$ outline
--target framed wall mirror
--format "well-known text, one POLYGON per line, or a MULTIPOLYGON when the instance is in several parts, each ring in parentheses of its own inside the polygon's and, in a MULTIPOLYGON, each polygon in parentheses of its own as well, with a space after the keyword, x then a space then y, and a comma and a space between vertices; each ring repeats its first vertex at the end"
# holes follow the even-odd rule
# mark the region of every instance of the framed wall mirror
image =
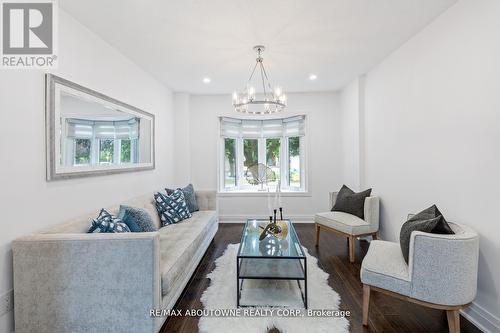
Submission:
POLYGON ((51 74, 46 74, 46 139, 47 161, 47 181, 135 171, 155 169, 154 144, 154 115, 64 79, 51 74))

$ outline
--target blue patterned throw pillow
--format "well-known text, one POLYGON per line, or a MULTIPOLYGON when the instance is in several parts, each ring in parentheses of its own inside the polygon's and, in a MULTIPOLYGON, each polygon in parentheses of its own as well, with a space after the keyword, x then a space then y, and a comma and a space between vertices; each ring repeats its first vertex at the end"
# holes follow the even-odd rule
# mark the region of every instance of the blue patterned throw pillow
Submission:
POLYGON ((129 227, 119 219, 115 217, 108 212, 104 209, 101 209, 99 216, 95 219, 93 219, 89 229, 87 233, 115 233, 130 232, 129 227))
POLYGON ((152 219, 149 214, 145 209, 132 207, 131 206, 121 205, 119 211, 118 217, 129 227, 132 232, 151 232, 158 231, 152 219))
POLYGON ((192 215, 188 208, 183 192, 179 188, 170 195, 166 195, 157 191, 154 196, 156 208, 159 214, 162 226, 164 226, 178 222, 191 217, 192 215))
MULTIPOLYGON (((198 204, 197 204, 195 192, 194 188, 192 184, 188 184, 186 187, 182 188, 177 188, 179 189, 183 192, 188 208, 191 213, 199 210, 198 204)), ((174 189, 167 188, 165 189, 168 195, 171 195, 174 191, 174 189)))

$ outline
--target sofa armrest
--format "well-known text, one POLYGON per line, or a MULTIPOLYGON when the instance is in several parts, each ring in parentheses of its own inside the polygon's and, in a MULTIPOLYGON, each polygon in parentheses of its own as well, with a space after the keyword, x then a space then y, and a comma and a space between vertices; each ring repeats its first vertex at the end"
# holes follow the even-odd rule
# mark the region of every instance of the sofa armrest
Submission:
POLYGON ((196 199, 198 205, 200 210, 210 210, 217 211, 217 193, 214 189, 214 191, 195 191, 196 199))
POLYGON ((469 228, 461 226, 466 231, 459 234, 434 234, 417 231, 412 232, 410 240, 409 265, 409 273, 412 284, 411 296, 431 303, 447 305, 462 305, 470 303, 476 297, 478 267, 479 245, 479 236, 469 228))
POLYGON ((379 209, 380 204, 379 202, 379 198, 375 196, 370 196, 372 197, 367 197, 365 198, 364 207, 364 219, 367 223, 371 225, 373 230, 376 231, 379 229, 379 209))
POLYGON ((89 332, 156 332, 157 320, 150 317, 149 312, 151 308, 159 308, 161 304, 159 242, 159 233, 147 233, 85 234, 36 234, 18 239, 13 242, 13 253, 15 312, 16 331, 23 332, 39 331, 54 332, 70 331, 74 329, 89 332))

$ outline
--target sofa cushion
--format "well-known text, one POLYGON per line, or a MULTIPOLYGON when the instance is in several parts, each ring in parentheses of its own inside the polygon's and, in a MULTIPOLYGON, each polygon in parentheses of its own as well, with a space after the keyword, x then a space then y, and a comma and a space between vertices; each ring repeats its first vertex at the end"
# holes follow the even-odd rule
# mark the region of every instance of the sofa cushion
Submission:
POLYGON ((191 217, 191 213, 188 208, 182 190, 177 189, 170 195, 166 195, 162 193, 158 192, 154 194, 156 208, 160 217, 161 222, 163 226, 176 223, 191 217))
MULTIPOLYGON (((180 189, 183 193, 189 210, 191 213, 199 210, 196 197, 194 188, 192 184, 189 184, 185 187, 180 189)), ((175 190, 167 188, 165 189, 168 195, 169 195, 173 194, 175 190)))
POLYGON ((356 216, 364 220, 364 206, 365 198, 370 196, 372 190, 370 189, 357 193, 353 191, 345 185, 343 185, 338 194, 334 205, 331 210, 336 211, 348 213, 356 216))
POLYGON ((113 233, 130 232, 129 227, 118 218, 112 215, 107 211, 102 208, 97 218, 93 219, 89 228, 88 233, 113 233))
POLYGON ((192 214, 192 217, 180 223, 168 225, 159 230, 160 238, 160 268, 162 284, 162 295, 166 295, 176 283, 186 267, 188 267, 190 262, 212 226, 217 223, 216 211, 197 211, 192 214))
POLYGON ((373 226, 367 223, 367 222, 360 218, 351 214, 346 213, 342 212, 332 211, 330 212, 319 213, 315 215, 315 222, 317 223, 342 232, 351 235, 357 235, 364 234, 377 231, 373 230, 373 226))
POLYGON ((362 283, 388 290, 404 295, 410 295, 411 289, 411 284, 408 266, 404 260, 398 243, 375 240, 370 243, 369 249, 363 260, 360 273, 362 283))

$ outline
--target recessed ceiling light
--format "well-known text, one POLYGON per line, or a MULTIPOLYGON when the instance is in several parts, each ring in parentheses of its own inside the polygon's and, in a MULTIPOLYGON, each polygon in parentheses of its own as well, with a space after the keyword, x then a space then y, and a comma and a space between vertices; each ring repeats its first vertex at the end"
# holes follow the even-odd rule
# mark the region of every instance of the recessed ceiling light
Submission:
POLYGON ((209 77, 205 77, 204 79, 203 77, 203 83, 207 84, 211 82, 211 79, 209 77))
POLYGON ((309 77, 310 80, 316 80, 317 79, 317 75, 315 74, 311 74, 309 77))

